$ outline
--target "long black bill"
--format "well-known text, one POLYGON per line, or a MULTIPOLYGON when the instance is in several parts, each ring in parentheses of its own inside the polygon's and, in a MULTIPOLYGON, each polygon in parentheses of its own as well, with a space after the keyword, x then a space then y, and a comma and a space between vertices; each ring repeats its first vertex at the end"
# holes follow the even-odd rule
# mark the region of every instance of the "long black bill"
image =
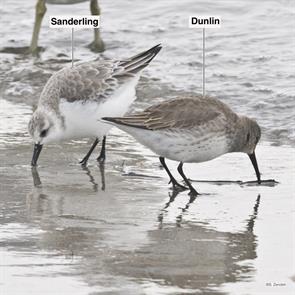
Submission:
POLYGON ((260 174, 256 158, 255 153, 254 151, 252 154, 248 154, 249 157, 255 170, 255 171, 257 178, 258 184, 261 184, 261 181, 260 174))
POLYGON ((32 166, 36 166, 37 164, 38 159, 42 149, 43 145, 39 144, 35 144, 34 146, 33 155, 31 163, 32 166))

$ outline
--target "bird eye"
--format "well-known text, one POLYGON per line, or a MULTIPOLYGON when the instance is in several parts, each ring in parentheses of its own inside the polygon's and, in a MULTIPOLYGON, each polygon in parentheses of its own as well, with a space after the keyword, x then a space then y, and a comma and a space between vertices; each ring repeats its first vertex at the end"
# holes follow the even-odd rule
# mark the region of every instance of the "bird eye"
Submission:
POLYGON ((41 131, 40 136, 40 137, 44 138, 42 137, 46 137, 47 134, 49 129, 45 129, 41 131))
POLYGON ((248 133, 247 136, 247 142, 249 142, 250 138, 250 133, 248 133))

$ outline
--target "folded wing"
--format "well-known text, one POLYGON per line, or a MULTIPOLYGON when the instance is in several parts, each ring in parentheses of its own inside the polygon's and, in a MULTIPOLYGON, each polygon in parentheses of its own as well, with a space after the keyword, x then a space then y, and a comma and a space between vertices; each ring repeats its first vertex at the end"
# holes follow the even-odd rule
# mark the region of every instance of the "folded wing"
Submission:
POLYGON ((116 90, 130 79, 134 78, 140 71, 146 67, 162 48, 160 44, 146 51, 127 59, 118 61, 108 60, 84 63, 73 68, 66 68, 58 72, 53 79, 60 92, 59 96, 69 102, 73 102, 82 100, 86 101, 91 100, 99 101, 104 99, 113 94, 116 90))
MULTIPOLYGON (((148 108, 142 112, 127 116, 114 118, 106 117, 101 119, 120 125, 126 125, 132 127, 151 130, 172 129, 190 129, 202 127, 202 125, 206 125, 210 122, 222 124, 226 124, 225 119, 225 113, 229 113, 231 120, 236 120, 237 116, 225 105, 221 102, 214 99, 198 97, 197 96, 192 98, 177 99, 161 103, 148 108), (221 103, 224 108, 219 108, 221 103)), ((216 124, 216 128, 222 127, 216 124)))

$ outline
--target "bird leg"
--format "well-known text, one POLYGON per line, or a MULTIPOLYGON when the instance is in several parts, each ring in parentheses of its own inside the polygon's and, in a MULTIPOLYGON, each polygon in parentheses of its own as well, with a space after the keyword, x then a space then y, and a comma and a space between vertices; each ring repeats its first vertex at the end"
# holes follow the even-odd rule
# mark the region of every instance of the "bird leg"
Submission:
MULTIPOLYGON (((100 36, 100 30, 99 28, 95 28, 94 31, 94 41, 89 44, 89 47, 92 51, 97 52, 103 52, 105 49, 104 43, 100 36)), ((99 15, 100 17, 100 9, 97 0, 91 0, 90 2, 90 6, 91 14, 94 15, 99 15)))
POLYGON ((166 171, 169 177, 170 177, 170 181, 169 183, 171 182, 173 186, 173 189, 176 189, 187 190, 188 188, 178 183, 169 170, 165 162, 165 158, 163 157, 159 157, 159 160, 162 165, 166 171))
POLYGON ((29 49, 30 53, 34 54, 35 56, 38 52, 38 40, 41 24, 44 16, 46 12, 46 9, 45 0, 37 0, 35 18, 35 20, 33 33, 30 47, 29 49))
POLYGON ((99 140, 100 139, 96 138, 93 144, 88 152, 83 159, 79 162, 82 166, 86 166, 88 160, 93 151, 97 145, 99 141, 99 140))
POLYGON ((194 189, 194 188, 191 184, 190 182, 185 175, 182 168, 184 163, 180 162, 178 168, 177 168, 179 173, 182 177, 185 182, 188 186, 190 190, 190 193, 188 193, 192 196, 196 196, 200 194, 194 189))
POLYGON ((106 147, 105 149, 106 141, 106 136, 103 136, 103 138, 101 150, 99 157, 97 159, 98 162, 103 163, 105 161, 106 157, 106 151, 105 153, 106 147))

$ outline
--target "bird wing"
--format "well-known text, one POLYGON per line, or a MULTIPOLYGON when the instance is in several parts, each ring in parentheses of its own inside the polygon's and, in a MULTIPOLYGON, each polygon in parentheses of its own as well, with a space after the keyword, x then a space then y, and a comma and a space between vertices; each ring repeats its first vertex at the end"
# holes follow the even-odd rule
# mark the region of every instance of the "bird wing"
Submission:
POLYGON ((133 127, 151 130, 172 129, 191 129, 200 127, 214 120, 220 121, 220 123, 225 122, 225 117, 233 120, 237 120, 237 115, 230 110, 225 104, 218 100, 207 97, 204 98, 197 96, 196 97, 188 98, 175 99, 157 104, 148 108, 142 112, 123 117, 107 117, 102 119, 120 125, 125 125, 133 127))
POLYGON ((147 66, 150 62, 157 54, 161 50, 161 46, 158 45, 146 51, 124 60, 117 61, 109 60, 85 63, 71 68, 66 68, 58 72, 55 77, 55 81, 60 91, 59 96, 69 102, 94 100, 95 101, 100 101, 105 99, 114 93, 119 87, 130 79, 135 77, 137 73, 147 66))

